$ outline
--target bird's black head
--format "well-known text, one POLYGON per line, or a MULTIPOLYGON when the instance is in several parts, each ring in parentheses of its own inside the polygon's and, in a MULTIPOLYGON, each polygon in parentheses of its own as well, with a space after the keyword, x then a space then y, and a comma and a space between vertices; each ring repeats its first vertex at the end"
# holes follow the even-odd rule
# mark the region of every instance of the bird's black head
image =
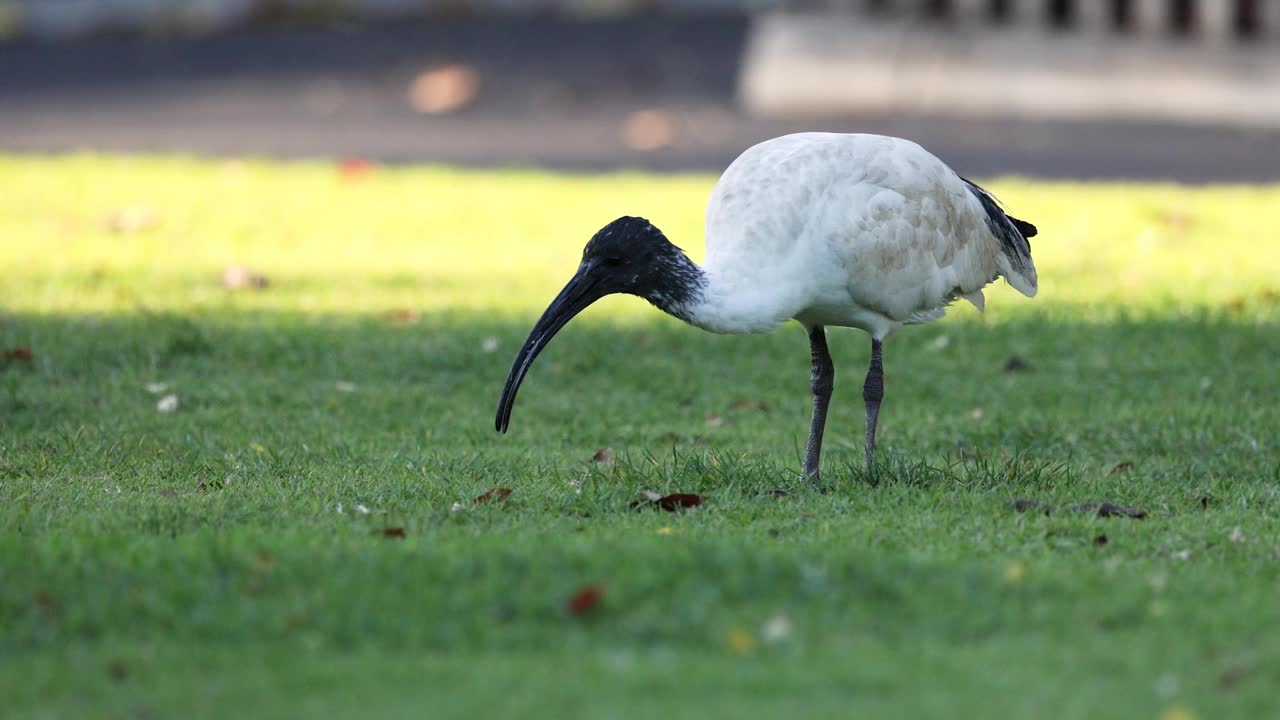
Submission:
POLYGON ((605 294, 622 293, 640 296, 660 305, 679 297, 689 284, 688 268, 691 264, 681 250, 670 242, 660 230, 644 218, 624 216, 610 223, 596 233, 584 248, 578 275, 585 275, 605 294))
POLYGON ((536 357, 558 331, 582 310, 606 295, 620 293, 640 296, 668 312, 680 316, 681 310, 702 290, 700 270, 650 222, 640 217, 620 217, 599 230, 585 246, 581 262, 574 276, 550 305, 536 324, 516 357, 505 385, 498 408, 495 426, 502 433, 507 429, 517 390, 536 357))

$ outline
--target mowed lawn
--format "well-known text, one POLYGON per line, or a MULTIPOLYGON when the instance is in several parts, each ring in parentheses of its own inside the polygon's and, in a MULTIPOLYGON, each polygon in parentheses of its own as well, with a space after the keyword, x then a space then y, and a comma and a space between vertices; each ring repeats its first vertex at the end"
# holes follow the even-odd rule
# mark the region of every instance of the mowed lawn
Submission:
POLYGON ((494 407, 514 352, 597 228, 620 214, 644 214, 698 259, 708 176, 587 175, 79 156, 0 159, 0 714, 10 718, 325 717, 775 717, 1262 718, 1280 714, 1280 288, 1280 188, 1093 185, 997 180, 989 184, 1016 215, 1036 222, 1040 296, 1029 301, 1002 284, 988 292, 988 313, 957 305, 943 322, 906 330, 887 345, 881 468, 861 473, 861 386, 870 344, 859 331, 831 331, 837 377, 821 488, 798 476, 809 411, 807 339, 794 325, 769 336, 721 337, 683 326, 633 298, 606 298, 563 331, 529 374, 507 436, 493 432, 494 407), (700 494, 702 506, 675 513, 630 507, 644 492, 700 494), (1145 511, 1146 518, 1105 517, 1069 506, 1102 501, 1145 511), (495 487, 512 490, 506 500, 474 501, 495 487), (1058 507, 1015 511, 1019 499, 1058 507))

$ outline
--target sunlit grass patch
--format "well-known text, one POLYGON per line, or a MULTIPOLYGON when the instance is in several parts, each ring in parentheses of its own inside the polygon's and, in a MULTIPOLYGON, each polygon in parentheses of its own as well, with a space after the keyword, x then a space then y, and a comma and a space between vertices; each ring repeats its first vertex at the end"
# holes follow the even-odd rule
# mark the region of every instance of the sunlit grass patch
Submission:
POLYGON ((965 306, 940 323, 906 330, 889 344, 879 466, 861 471, 863 334, 832 332, 837 378, 820 487, 798 474, 808 414, 808 345, 795 327, 765 337, 712 336, 681 325, 632 298, 609 298, 563 332, 533 370, 505 437, 493 432, 494 405, 509 362, 535 317, 575 267, 583 242, 618 214, 646 214, 697 258, 709 176, 585 175, 409 168, 350 173, 333 164, 82 156, 0 160, 0 629, 0 695, 16 716, 605 716, 623 707, 638 716, 1160 717, 1174 711, 1202 717, 1268 716, 1280 678, 1277 541, 1280 536, 1280 302, 1272 275, 1280 250, 1265 234, 1280 188, 1052 184, 1013 179, 988 183, 1017 215, 1036 222, 1041 295, 1030 301, 1000 286, 983 316, 965 306), (697 493, 699 506, 667 513, 644 494, 697 493), (1106 501, 1145 512, 1145 517, 1102 517, 1084 505, 1106 501), (584 588, 599 591, 588 611, 570 609, 584 588), (502 501, 474 502, 497 487, 512 490, 502 501))

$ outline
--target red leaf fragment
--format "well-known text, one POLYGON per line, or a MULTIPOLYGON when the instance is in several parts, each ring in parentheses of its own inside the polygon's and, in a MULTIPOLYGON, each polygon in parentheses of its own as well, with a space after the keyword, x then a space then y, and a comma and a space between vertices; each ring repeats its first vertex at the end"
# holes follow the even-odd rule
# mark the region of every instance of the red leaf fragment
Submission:
POLYGON ((696 494, 684 493, 677 493, 661 496, 656 493, 645 491, 645 500, 635 500, 628 506, 633 509, 641 509, 647 507, 657 507, 669 512, 675 512, 679 509, 697 507, 702 503, 702 497, 696 494))
MULTIPOLYGON (((1094 512, 1100 517, 1127 517, 1137 519, 1144 519, 1148 516, 1144 509, 1122 506, 1108 502, 1100 503, 1082 503, 1064 507, 1063 509, 1080 512, 1094 512)), ((1011 502, 1010 507, 1014 510, 1020 512, 1031 510, 1041 511, 1047 516, 1057 508, 1051 505, 1031 500, 1019 499, 1011 502)))
POLYGON ((338 165, 339 174, 342 179, 349 182, 359 181, 365 179, 374 170, 374 164, 365 159, 356 157, 349 157, 341 160, 338 165))
POLYGON ((566 601, 565 608, 569 614, 579 616, 597 606, 602 599, 605 591, 603 587, 596 585, 589 585, 577 591, 566 601))
POLYGON ((26 346, 19 346, 3 352, 4 359, 14 361, 31 362, 34 356, 30 347, 26 346))
POLYGON ((512 494, 513 490, 506 488, 498 487, 492 489, 481 495, 476 497, 473 501, 474 504, 479 504, 504 501, 512 494))
POLYGON ((609 448, 599 448, 593 456, 593 461, 599 463, 606 464, 612 464, 613 460, 612 453, 609 448))
POLYGON ((403 527, 389 527, 379 530, 374 530, 373 535, 380 535, 386 538, 395 539, 403 539, 407 536, 403 527))

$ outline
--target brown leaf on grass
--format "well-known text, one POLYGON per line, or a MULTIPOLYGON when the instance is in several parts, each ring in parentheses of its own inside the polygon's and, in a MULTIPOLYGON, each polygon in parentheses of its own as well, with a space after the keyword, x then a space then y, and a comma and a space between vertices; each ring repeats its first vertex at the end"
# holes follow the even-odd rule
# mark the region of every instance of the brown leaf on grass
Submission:
POLYGON ((357 182, 365 179, 372 174, 376 167, 376 165, 370 161, 363 158, 355 157, 348 157, 340 160, 338 164, 338 172, 341 179, 347 182, 357 182))
POLYGON ((404 539, 406 536, 405 530, 401 527, 390 527, 379 530, 374 530, 372 534, 391 539, 404 539))
POLYGON ((115 211, 108 216, 106 223, 108 230, 117 234, 137 234, 157 227, 160 222, 160 214, 152 208, 144 206, 128 206, 115 211))
POLYGON ((1158 220, 1170 229, 1181 232, 1185 231, 1195 224, 1196 218, 1190 213, 1182 209, 1169 209, 1157 216, 1158 220))
POLYGON ((383 317, 391 323, 402 324, 415 324, 421 319, 421 312, 415 309, 409 308, 398 308, 387 312, 383 317))
POLYGON ((34 357, 32 350, 27 346, 19 346, 3 352, 0 356, 6 361, 29 363, 33 361, 34 357))
POLYGON ((1130 471, 1133 467, 1133 463, 1130 461, 1123 461, 1116 464, 1110 469, 1109 474, 1121 473, 1130 471))
POLYGON ((425 114, 446 114, 460 110, 471 104, 478 95, 480 87, 480 77, 476 70, 464 64, 452 64, 425 70, 416 76, 410 86, 407 94, 409 103, 415 111, 425 114))
POLYGON ((1053 506, 1033 500, 1025 499, 1017 499, 1010 502, 1010 507, 1017 512, 1023 512, 1031 510, 1040 511, 1047 515, 1053 511, 1053 506))
POLYGON ((1083 503, 1070 506, 1071 510, 1083 512, 1095 512, 1100 517, 1128 517, 1136 519, 1144 519, 1148 516, 1146 511, 1138 508, 1126 507, 1107 502, 1100 503, 1083 503))
POLYGON ((220 278, 222 286, 230 290, 251 289, 256 289, 260 290, 269 287, 271 281, 266 276, 253 272, 242 266, 232 266, 225 269, 220 278))
POLYGON ((608 448, 600 448, 593 454, 593 462, 609 465, 613 464, 613 458, 611 450, 608 448))
POLYGON ((1025 359, 1018 355, 1014 354, 1008 358, 1004 366, 1004 372, 1009 373, 1022 372, 1030 370, 1030 366, 1025 359))
POLYGON ((628 505, 633 509, 640 509, 656 507, 669 512, 675 512, 681 509, 696 507, 703 503, 700 495, 685 493, 679 493, 669 494, 664 496, 650 491, 644 491, 645 499, 634 501, 628 505))
POLYGON ((1248 670, 1240 665, 1236 664, 1231 664, 1222 671, 1218 679, 1220 687, 1225 690, 1229 690, 1235 687, 1244 676, 1248 674, 1248 670))
MULTIPOLYGON (((1069 506, 1064 509, 1080 512, 1095 512, 1100 517, 1128 517, 1138 519, 1144 519, 1147 515, 1146 511, 1138 508, 1126 507, 1107 502, 1100 503, 1082 503, 1069 506)), ((1024 499, 1011 501, 1010 506, 1015 511, 1022 512, 1031 510, 1040 511, 1048 515, 1056 510, 1055 506, 1037 501, 1024 499)))
POLYGON ((731 406, 731 410, 742 411, 767 412, 767 406, 763 401, 748 399, 740 399, 733 402, 731 406))
POLYGON ((603 587, 596 585, 589 585, 578 590, 565 602, 565 611, 574 616, 583 615, 598 605, 602 599, 605 591, 603 587))
POLYGON ((669 147, 674 144, 678 133, 676 118, 672 113, 661 110, 644 110, 634 112, 628 115, 621 129, 621 137, 624 145, 633 150, 650 151, 669 147))
POLYGON ((505 501, 513 492, 510 488, 496 487, 475 498, 474 497, 473 504, 480 504, 505 501))

